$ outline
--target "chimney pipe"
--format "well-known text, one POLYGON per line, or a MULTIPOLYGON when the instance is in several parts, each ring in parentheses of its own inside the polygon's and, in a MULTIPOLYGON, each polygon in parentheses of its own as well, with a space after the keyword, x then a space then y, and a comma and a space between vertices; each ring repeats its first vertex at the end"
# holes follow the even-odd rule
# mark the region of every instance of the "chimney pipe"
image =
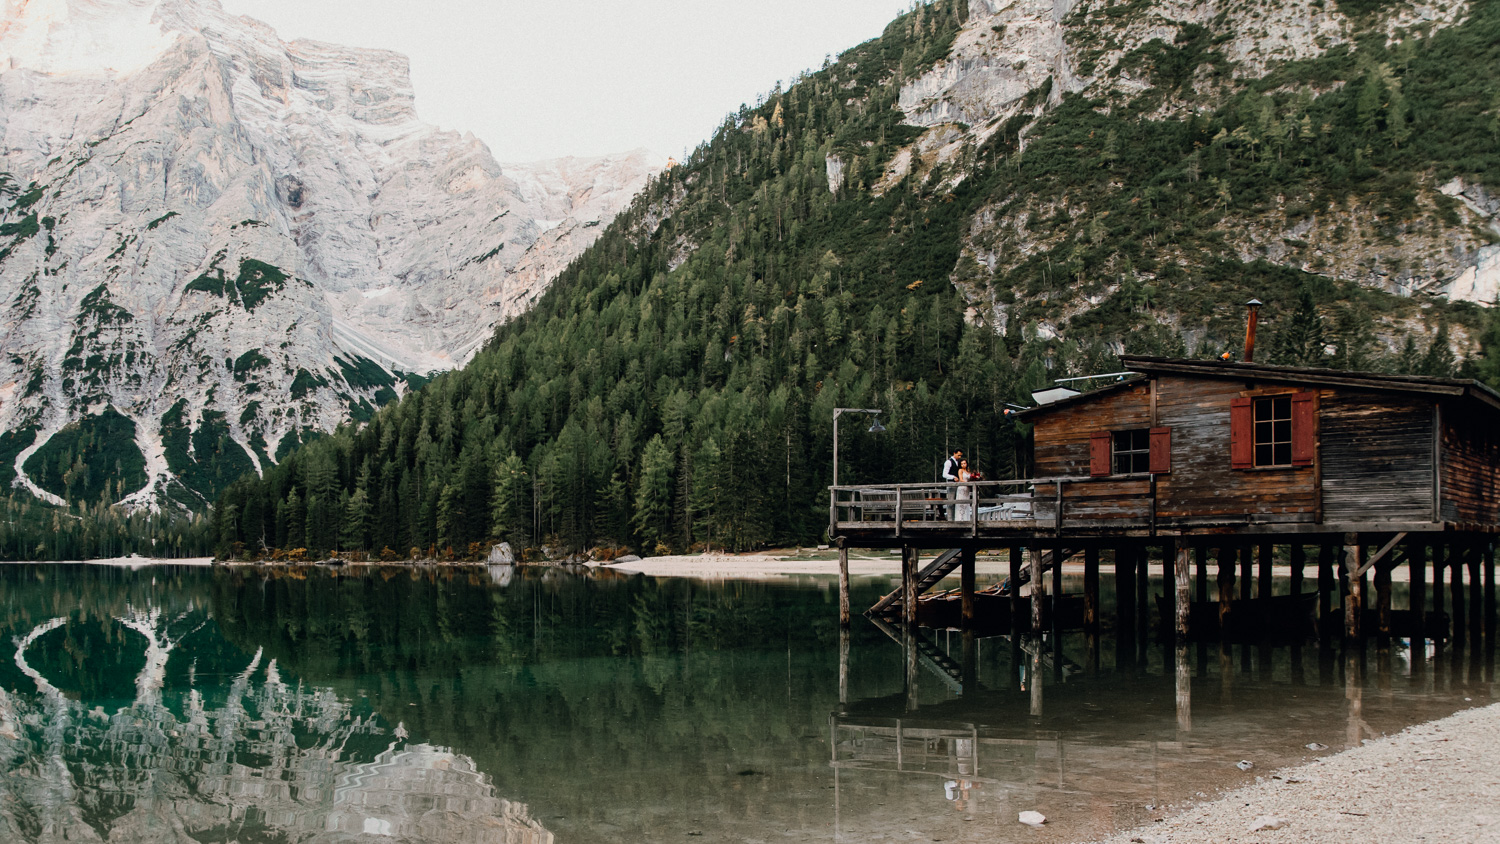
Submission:
POLYGON ((1248 313, 1244 355, 1243 360, 1247 363, 1253 363, 1255 344, 1256 331, 1258 320, 1258 310, 1263 303, 1253 297, 1247 304, 1249 311, 1248 313))

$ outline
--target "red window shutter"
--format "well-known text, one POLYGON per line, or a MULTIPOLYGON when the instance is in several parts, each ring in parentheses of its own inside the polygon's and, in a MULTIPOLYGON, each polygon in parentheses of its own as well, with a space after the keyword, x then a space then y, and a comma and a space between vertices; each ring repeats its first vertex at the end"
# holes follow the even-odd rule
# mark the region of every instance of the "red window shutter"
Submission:
POLYGON ((1236 398, 1231 401, 1230 425, 1231 431, 1231 463, 1233 469, 1247 469, 1253 467, 1253 421, 1252 398, 1236 398))
POLYGON ((1171 473, 1171 427, 1159 427, 1150 429, 1149 436, 1149 471, 1154 474, 1171 473))
POLYGON ((1315 392, 1295 393, 1292 398, 1292 461, 1294 466, 1309 466, 1313 464, 1316 451, 1316 436, 1317 425, 1315 392))
POLYGON ((1090 440, 1090 476, 1106 476, 1111 474, 1111 434, 1107 432, 1092 432, 1090 440))

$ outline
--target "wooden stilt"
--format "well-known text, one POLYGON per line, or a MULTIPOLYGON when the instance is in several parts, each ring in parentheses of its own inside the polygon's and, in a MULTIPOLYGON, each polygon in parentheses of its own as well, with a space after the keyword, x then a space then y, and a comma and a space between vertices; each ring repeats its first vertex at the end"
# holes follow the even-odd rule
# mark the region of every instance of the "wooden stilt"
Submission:
POLYGON ((1021 571, 1023 550, 1018 546, 1012 546, 1008 553, 1010 593, 1009 597, 1010 607, 1011 631, 1013 636, 1018 636, 1022 628, 1021 624, 1022 612, 1021 589, 1021 571))
MULTIPOLYGON (((1146 651, 1149 641, 1151 608, 1150 585, 1150 549, 1145 545, 1138 550, 1136 580, 1136 610, 1137 638, 1139 649, 1139 662, 1146 662, 1146 651)), ((1165 559, 1164 568, 1171 565, 1170 559, 1165 559)))
POLYGON ((1426 646, 1426 555, 1427 547, 1425 543, 1420 541, 1411 541, 1407 548, 1409 610, 1414 628, 1410 639, 1409 658, 1413 676, 1421 676, 1425 670, 1426 646))
POLYGON ((1040 638, 1044 630, 1043 623, 1043 614, 1046 597, 1047 578, 1045 573, 1041 571, 1041 563, 1042 551, 1034 548, 1029 551, 1031 558, 1031 606, 1032 634, 1040 638))
POLYGON ((903 620, 906 627, 911 628, 917 625, 916 574, 917 570, 918 552, 916 548, 908 546, 903 548, 902 592, 903 598, 903 620))
POLYGON ((1256 588, 1257 597, 1262 600, 1272 598, 1273 590, 1273 545, 1269 542, 1261 542, 1258 551, 1258 568, 1256 588))
MULTIPOLYGON (((906 668, 906 690, 907 694, 906 709, 910 712, 916 711, 919 706, 919 699, 918 650, 916 642, 916 631, 911 626, 903 631, 905 646, 906 668)), ((915 557, 915 549, 913 549, 913 557, 915 557)))
POLYGON ((840 625, 846 629, 851 624, 851 604, 848 551, 845 545, 845 537, 839 537, 837 541, 838 546, 839 568, 840 625))
POLYGON ((1231 547, 1219 548, 1218 559, 1219 563, 1218 584, 1219 619, 1221 635, 1226 631, 1233 597, 1235 549, 1231 547))
POLYGON ((1450 600, 1452 611, 1452 643, 1455 648, 1465 647, 1467 635, 1466 614, 1467 609, 1464 592, 1465 553, 1461 546, 1450 546, 1449 554, 1450 600))
POLYGON ((1240 550, 1240 582, 1239 599, 1248 601, 1252 596, 1252 569, 1254 549, 1251 545, 1244 545, 1240 550))
POLYGON ((1183 539, 1179 539, 1176 548, 1174 574, 1175 614, 1174 627, 1178 648, 1179 693, 1181 689, 1181 676, 1185 669, 1186 661, 1186 643, 1190 632, 1191 586, 1191 575, 1192 551, 1183 539))
POLYGON ((972 548, 966 548, 961 551, 961 626, 966 630, 972 627, 975 621, 975 563, 976 551, 972 548))
POLYGON ((1364 598, 1362 586, 1363 578, 1359 573, 1364 551, 1357 534, 1346 534, 1344 571, 1348 584, 1344 606, 1345 634, 1346 640, 1358 640, 1361 636, 1361 618, 1364 606, 1364 598))

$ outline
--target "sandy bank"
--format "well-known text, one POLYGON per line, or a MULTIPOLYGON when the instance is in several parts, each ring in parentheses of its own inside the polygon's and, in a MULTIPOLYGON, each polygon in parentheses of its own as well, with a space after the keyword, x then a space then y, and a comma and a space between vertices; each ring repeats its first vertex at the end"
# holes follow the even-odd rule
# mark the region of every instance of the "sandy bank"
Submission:
POLYGON ((191 558, 154 558, 131 555, 123 557, 82 560, 48 561, 41 562, 27 561, 0 561, 0 565, 8 564, 17 565, 84 565, 107 566, 135 569, 157 566, 209 566, 213 564, 213 557, 191 558))
POLYGON ((1500 841, 1500 708, 1498 704, 1410 728, 1393 736, 1368 741, 1364 746, 1275 773, 1262 781, 1152 824, 1103 839, 1103 844, 1232 844, 1239 841, 1261 844, 1346 844, 1350 842, 1450 842, 1454 844, 1495 844, 1500 841), (1269 818, 1286 822, 1278 829, 1261 828, 1269 818))

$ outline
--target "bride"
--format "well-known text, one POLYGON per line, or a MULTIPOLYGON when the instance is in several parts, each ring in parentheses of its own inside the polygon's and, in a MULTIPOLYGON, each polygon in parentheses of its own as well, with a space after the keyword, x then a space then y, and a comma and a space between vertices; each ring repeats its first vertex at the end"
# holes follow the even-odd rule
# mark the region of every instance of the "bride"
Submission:
POLYGON ((969 469, 967 459, 960 461, 957 478, 959 485, 956 496, 957 503, 955 507, 955 521, 970 521, 973 517, 972 504, 968 503, 971 499, 971 487, 967 484, 974 479, 974 474, 969 469))

